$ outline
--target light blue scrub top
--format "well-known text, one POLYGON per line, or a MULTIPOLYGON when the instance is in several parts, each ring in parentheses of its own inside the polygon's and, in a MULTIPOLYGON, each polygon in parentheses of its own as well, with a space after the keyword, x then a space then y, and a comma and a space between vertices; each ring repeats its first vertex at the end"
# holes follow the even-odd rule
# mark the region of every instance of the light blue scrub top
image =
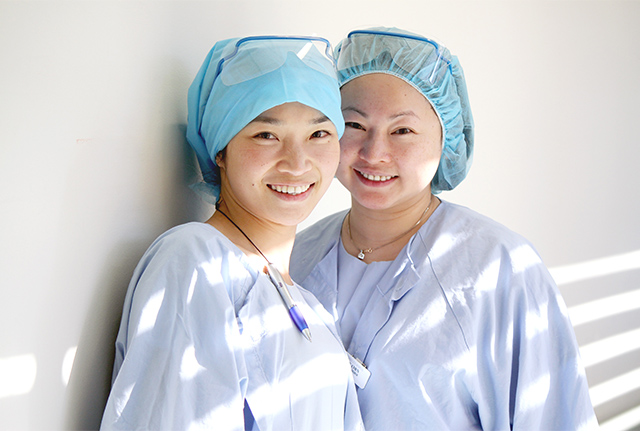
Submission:
POLYGON ((339 290, 337 291, 336 306, 337 319, 336 324, 340 336, 344 345, 349 345, 369 299, 375 296, 373 291, 377 288, 376 284, 387 271, 392 262, 388 261, 374 262, 368 264, 349 254, 340 240, 338 247, 338 264, 337 269, 339 290))
MULTIPOLYGON (((372 375, 364 389, 357 390, 366 430, 507 430, 572 430, 597 428, 583 367, 580 362, 578 347, 565 305, 550 274, 529 242, 501 225, 462 206, 443 202, 376 282, 369 296, 352 295, 354 300, 362 301, 362 315, 347 345, 347 350, 367 365, 372 375)), ((297 236, 291 263, 292 277, 315 294, 338 322, 339 318, 336 303, 339 289, 337 273, 340 230, 346 211, 325 218, 297 236)))
POLYGON ((203 223, 190 223, 175 228, 160 236, 148 249, 136 269, 126 296, 120 330, 117 338, 114 380, 102 422, 102 429, 209 429, 244 430, 247 413, 247 428, 266 430, 324 430, 363 429, 348 358, 336 334, 331 317, 311 294, 298 286, 291 286, 291 292, 312 331, 313 342, 307 341, 293 324, 279 295, 267 276, 252 266, 242 252, 214 227, 203 223), (250 409, 245 410, 245 399, 250 409))

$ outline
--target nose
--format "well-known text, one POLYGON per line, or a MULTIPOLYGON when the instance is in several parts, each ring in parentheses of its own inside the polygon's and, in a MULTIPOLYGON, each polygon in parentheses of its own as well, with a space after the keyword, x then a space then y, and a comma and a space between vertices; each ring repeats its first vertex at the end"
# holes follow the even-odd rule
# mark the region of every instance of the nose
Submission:
POLYGON ((390 160, 390 154, 387 136, 383 131, 370 130, 367 137, 363 141, 359 153, 360 158, 369 163, 385 162, 390 160))
POLYGON ((304 144, 300 142, 295 142, 293 143, 287 143, 283 146, 281 159, 277 166, 278 169, 282 172, 294 176, 300 176, 311 170, 312 164, 304 144))

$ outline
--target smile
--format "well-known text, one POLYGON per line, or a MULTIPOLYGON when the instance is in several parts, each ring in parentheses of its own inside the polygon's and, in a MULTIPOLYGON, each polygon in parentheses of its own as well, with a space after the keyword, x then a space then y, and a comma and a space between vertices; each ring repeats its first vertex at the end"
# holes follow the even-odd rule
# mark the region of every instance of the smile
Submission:
POLYGON ((395 176, 376 175, 372 175, 359 171, 357 171, 360 175, 367 179, 371 181, 378 181, 380 182, 387 181, 394 177, 395 176))
POLYGON ((311 184, 303 186, 292 186, 268 185, 271 189, 280 193, 283 193, 291 195, 298 195, 303 193, 307 191, 311 186, 311 184))

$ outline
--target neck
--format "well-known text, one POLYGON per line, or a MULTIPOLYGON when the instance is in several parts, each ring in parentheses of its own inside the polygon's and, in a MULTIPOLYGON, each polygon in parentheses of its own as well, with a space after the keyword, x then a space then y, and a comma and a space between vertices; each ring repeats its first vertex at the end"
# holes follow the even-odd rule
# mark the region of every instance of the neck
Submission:
POLYGON ((352 199, 352 205, 349 216, 345 220, 342 231, 342 240, 347 252, 354 256, 365 254, 362 260, 366 262, 394 260, 410 239, 428 219, 440 202, 437 198, 430 193, 426 193, 407 206, 402 207, 379 209, 368 209, 352 199))
POLYGON ((275 224, 259 218, 241 208, 227 206, 224 201, 220 203, 219 208, 207 222, 215 227, 247 255, 249 259, 256 267, 264 268, 268 260, 275 265, 282 274, 288 284, 292 282, 289 276, 289 260, 295 237, 296 226, 287 226, 275 224))

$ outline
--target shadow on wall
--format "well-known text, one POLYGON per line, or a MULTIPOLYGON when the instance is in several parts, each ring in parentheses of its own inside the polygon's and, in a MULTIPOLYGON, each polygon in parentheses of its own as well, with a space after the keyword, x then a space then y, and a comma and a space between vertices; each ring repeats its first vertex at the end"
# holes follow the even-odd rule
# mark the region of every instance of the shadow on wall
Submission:
POLYGON ((65 421, 65 428, 73 430, 88 429, 98 429, 111 384, 111 373, 115 352, 115 341, 122 312, 122 307, 129 280, 135 266, 146 246, 139 244, 124 244, 113 251, 101 278, 104 282, 97 288, 88 312, 78 346, 67 390, 67 405, 65 421))
MULTIPOLYGON (((137 264, 146 249, 154 238, 122 244, 114 249, 106 262, 87 314, 77 349, 66 393, 65 429, 74 430, 86 430, 99 429, 104 408, 110 391, 113 365, 115 354, 115 342, 121 318, 124 299, 130 279, 137 264)), ((183 151, 172 151, 177 160, 174 164, 177 170, 174 189, 166 191, 172 196, 167 201, 165 229, 189 221, 209 218, 211 210, 194 192, 190 192, 186 187, 200 180, 198 164, 194 154, 185 139, 186 126, 178 125, 170 135, 171 145, 178 144, 183 151)))
POLYGON ((575 330, 588 379, 591 399, 602 430, 612 431, 625 430, 640 430, 640 250, 629 252, 555 269, 553 273, 569 308, 569 313, 575 330))

